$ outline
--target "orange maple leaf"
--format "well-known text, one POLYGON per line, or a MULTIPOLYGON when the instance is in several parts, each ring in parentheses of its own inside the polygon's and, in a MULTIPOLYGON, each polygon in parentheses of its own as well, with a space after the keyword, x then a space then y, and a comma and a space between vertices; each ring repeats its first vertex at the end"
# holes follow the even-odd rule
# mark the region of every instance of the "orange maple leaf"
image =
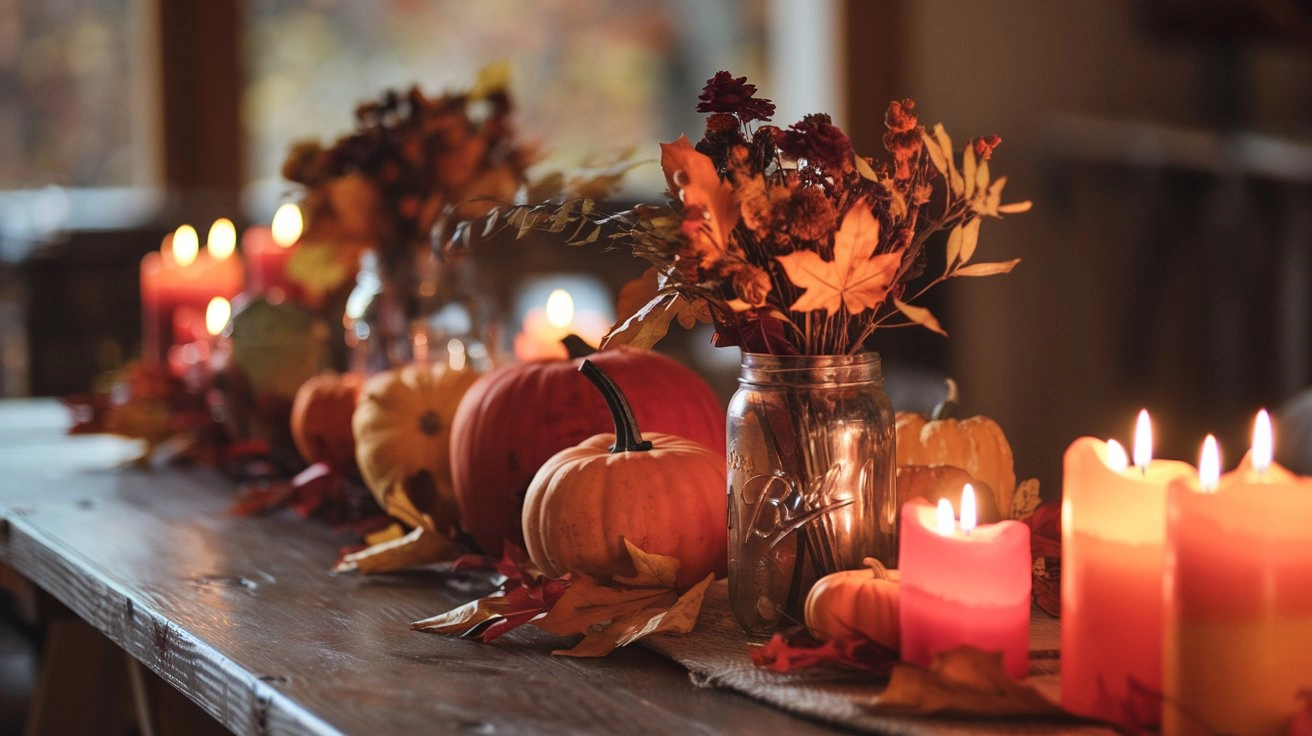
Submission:
POLYGON ((729 236, 739 219, 740 215, 731 184, 721 180, 710 158, 696 150, 684 135, 674 142, 661 145, 662 152, 661 163, 670 191, 681 200, 688 217, 684 223, 683 232, 688 235, 703 268, 709 268, 730 249, 729 236))
POLYGON ((901 259, 900 252, 873 255, 879 241, 879 223, 870 210, 858 206, 849 210, 835 236, 833 261, 826 261, 813 250, 803 250, 777 257, 791 282, 806 291, 789 307, 792 311, 805 312, 823 309, 831 315, 845 309, 851 315, 876 307, 884 301, 895 278, 901 259))

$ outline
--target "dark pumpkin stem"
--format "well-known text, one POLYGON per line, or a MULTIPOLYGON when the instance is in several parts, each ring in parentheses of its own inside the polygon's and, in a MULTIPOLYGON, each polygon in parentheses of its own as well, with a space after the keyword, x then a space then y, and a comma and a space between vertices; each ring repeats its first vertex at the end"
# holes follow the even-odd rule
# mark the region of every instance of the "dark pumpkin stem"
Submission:
POLYGON ((959 408, 959 397, 957 383, 951 378, 946 378, 945 383, 947 387, 947 393, 944 399, 935 406, 930 415, 930 420, 939 420, 953 418, 957 416, 959 408))
POLYGON ((571 333, 562 339, 561 342, 566 349, 569 359, 585 358, 598 352, 593 347, 576 334, 571 333))
POLYGON ((631 406, 617 385, 601 368, 591 361, 584 359, 578 370, 599 389, 614 420, 616 439, 615 444, 610 448, 611 452, 622 452, 645 451, 652 449, 652 443, 643 439, 640 432, 631 406))

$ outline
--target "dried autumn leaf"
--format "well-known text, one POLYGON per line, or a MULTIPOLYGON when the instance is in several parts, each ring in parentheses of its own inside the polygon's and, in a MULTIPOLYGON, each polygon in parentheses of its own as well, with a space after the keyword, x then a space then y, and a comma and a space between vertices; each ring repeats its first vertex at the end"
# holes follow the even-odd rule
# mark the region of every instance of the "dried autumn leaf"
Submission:
POLYGON ((880 181, 879 177, 868 161, 860 155, 855 155, 855 163, 856 169, 862 177, 870 181, 876 182, 880 181))
POLYGON ((938 321, 927 308, 919 307, 908 304, 899 299, 895 299, 894 303, 897 309, 910 320, 933 331, 946 336, 947 334, 938 321))
POLYGON ((973 144, 968 141, 963 154, 963 164, 962 171, 964 183, 964 198, 969 199, 974 198, 976 183, 976 174, 977 164, 973 144))
POLYGON ((964 196, 964 180, 961 174, 955 166, 955 151, 950 138, 942 124, 936 124, 933 129, 934 135, 945 158, 948 171, 947 176, 950 182, 953 193, 958 196, 964 196))
POLYGON ((621 323, 637 313, 657 296, 660 290, 660 275, 656 267, 648 267, 642 275, 625 283, 621 288, 616 301, 616 312, 621 323))
POLYGON ((487 643, 520 626, 531 622, 553 607, 573 583, 567 576, 561 579, 545 578, 532 585, 517 585, 499 593, 473 601, 439 615, 412 623, 409 627, 414 630, 464 638, 476 638, 487 643))
POLYGON ((358 263, 359 254, 367 244, 355 241, 306 242, 291 255, 286 264, 287 277, 298 285, 308 303, 312 305, 321 304, 328 294, 340 288, 354 276, 358 263))
POLYGON ((603 340, 600 346, 602 350, 621 345, 644 349, 650 349, 666 335, 673 320, 677 318, 682 326, 700 320, 704 312, 704 305, 699 311, 699 304, 691 301, 675 292, 668 292, 656 296, 638 311, 611 330, 603 340))
POLYGON ((800 250, 777 258, 792 283, 805 291, 789 308, 802 313, 824 309, 831 316, 845 308, 850 315, 874 308, 884 301, 895 278, 901 259, 901 253, 873 254, 879 240, 879 222, 865 207, 852 207, 844 217, 834 241, 834 260, 826 261, 813 250, 800 250))
POLYGON ((625 538, 621 538, 635 571, 634 576, 615 576, 614 582, 622 585, 634 587, 651 587, 674 588, 680 561, 672 556, 647 553, 625 538))
POLYGON ((876 713, 908 715, 950 715, 972 717, 1069 717, 1065 712, 1034 689, 1010 678, 1003 668, 1001 652, 985 652, 972 647, 961 647, 936 655, 929 669, 901 662, 894 667, 888 686, 883 694, 862 706, 876 713))
POLYGON ((560 602, 537 625, 543 629, 557 633, 585 633, 584 637, 573 649, 553 651, 558 655, 580 657, 603 657, 618 647, 625 646, 650 635, 662 633, 688 633, 694 628, 706 589, 714 579, 713 573, 682 593, 670 588, 608 588, 581 580, 570 588, 560 602), (594 622, 582 629, 571 632, 565 630, 585 623, 589 618, 594 622), (576 600, 567 605, 565 600, 578 590, 576 600), (563 614, 559 620, 552 620, 559 609, 563 614))
POLYGON ((1017 258, 1003 262, 992 262, 971 264, 958 269, 950 275, 954 277, 980 277, 1010 273, 1021 260, 1017 258))
POLYGON ((1032 478, 1018 483, 1012 498, 1011 507, 1009 513, 1009 518, 1022 521, 1030 517, 1039 506, 1042 501, 1040 494, 1039 482, 1037 478, 1032 478))
POLYGON ((1017 214, 1029 211, 1032 207, 1032 202, 1028 200, 1023 201, 997 207, 997 212, 1004 214, 1017 214))
POLYGON ((700 225, 685 230, 704 267, 710 267, 724 255, 729 246, 731 232, 736 225, 740 215, 731 184, 721 180, 710 158, 696 150, 684 135, 672 144, 661 144, 662 153, 661 164, 671 193, 677 196, 683 203, 685 211, 701 211, 704 219, 700 225))
POLYGON ((887 677, 893 665, 899 661, 899 654, 867 639, 855 639, 833 640, 821 643, 800 634, 789 637, 777 632, 765 645, 750 649, 751 658, 756 666, 777 672, 786 673, 822 666, 832 666, 867 671, 882 677, 887 677))
POLYGON ((344 555, 334 568, 333 572, 358 572, 366 574, 387 572, 454 559, 459 553, 458 548, 449 540, 433 532, 419 527, 398 538, 380 542, 363 550, 344 555))
POLYGON ((934 166, 945 179, 949 179, 948 168, 948 157, 940 148, 938 142, 927 133, 922 132, 922 137, 924 144, 924 149, 928 154, 934 166))

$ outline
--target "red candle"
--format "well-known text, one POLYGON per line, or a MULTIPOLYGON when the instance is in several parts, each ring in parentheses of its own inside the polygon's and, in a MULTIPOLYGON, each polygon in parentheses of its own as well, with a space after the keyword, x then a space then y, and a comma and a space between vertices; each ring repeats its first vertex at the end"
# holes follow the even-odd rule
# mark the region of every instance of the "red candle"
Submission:
POLYGON ((299 298, 299 290, 287 274, 287 264, 299 247, 298 243, 303 225, 300 209, 296 205, 288 203, 281 206, 276 212, 271 226, 253 226, 246 229, 242 236, 242 251, 246 261, 248 292, 253 296, 266 294, 276 289, 281 291, 287 298, 299 298))
POLYGON ((902 506, 899 552, 901 585, 900 618, 903 660, 928 667, 935 654, 964 645, 1002 654, 1006 673, 1018 679, 1028 675, 1029 623, 1031 600, 1031 564, 1029 527, 1013 520, 975 527, 973 489, 968 485, 963 490, 962 523, 956 524, 949 501, 943 500, 937 508, 917 499, 902 506))
POLYGON ((185 225, 165 237, 160 253, 147 254, 141 265, 141 288, 143 307, 143 358, 152 364, 166 359, 171 344, 185 344, 205 339, 204 314, 211 299, 218 296, 230 299, 242 291, 243 283, 242 266, 233 255, 233 248, 219 240, 212 250, 200 252, 195 228, 185 225))
POLYGON ((1244 465, 1218 480, 1220 457, 1212 437, 1206 445, 1199 478, 1174 482, 1169 491, 1167 556, 1167 621, 1163 722, 1164 734, 1234 733, 1239 734, 1283 734, 1302 707, 1301 692, 1312 688, 1312 509, 1312 478, 1297 477, 1270 462, 1269 433, 1264 448, 1257 440, 1244 465))
POLYGON ((1195 476, 1192 466, 1184 462, 1152 459, 1151 426, 1146 412, 1141 412, 1134 444, 1134 466, 1119 443, 1086 437, 1075 440, 1065 453, 1063 482, 1062 607, 1061 690, 1063 707, 1078 714, 1131 725, 1157 724, 1160 712, 1151 698, 1134 698, 1134 692, 1161 692, 1163 617, 1163 550, 1166 520, 1166 489, 1173 480, 1195 476), (1135 705, 1142 705, 1148 712, 1134 712, 1135 705))

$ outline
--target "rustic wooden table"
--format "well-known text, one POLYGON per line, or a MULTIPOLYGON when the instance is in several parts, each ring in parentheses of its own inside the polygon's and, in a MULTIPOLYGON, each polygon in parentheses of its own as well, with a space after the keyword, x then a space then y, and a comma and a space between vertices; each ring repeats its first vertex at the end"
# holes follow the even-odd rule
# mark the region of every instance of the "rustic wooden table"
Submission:
MULTIPOLYGON (((105 436, 65 437, 68 415, 55 401, 38 401, 0 402, 0 561, 51 596, 233 732, 254 734, 585 733, 833 733, 828 729, 725 691, 693 687, 683 668, 646 650, 625 650, 603 660, 573 660, 548 655, 563 642, 535 631, 514 631, 503 644, 488 645, 412 632, 406 624, 473 598, 472 581, 433 572, 365 578, 327 574, 338 548, 352 540, 322 525, 285 516, 238 518, 226 513, 235 489, 221 477, 201 470, 132 470, 121 466, 137 449, 132 443, 105 436)), ((28 733, 61 732, 56 724, 87 703, 88 690, 142 675, 120 661, 100 685, 79 686, 47 671, 44 680, 46 725, 28 733)), ((70 644, 62 648, 89 655, 93 646, 70 644)), ((84 677, 90 663, 67 670, 84 677)), ((195 725, 172 730, 196 733, 195 725)), ((154 733, 170 730, 156 722, 154 733)))

